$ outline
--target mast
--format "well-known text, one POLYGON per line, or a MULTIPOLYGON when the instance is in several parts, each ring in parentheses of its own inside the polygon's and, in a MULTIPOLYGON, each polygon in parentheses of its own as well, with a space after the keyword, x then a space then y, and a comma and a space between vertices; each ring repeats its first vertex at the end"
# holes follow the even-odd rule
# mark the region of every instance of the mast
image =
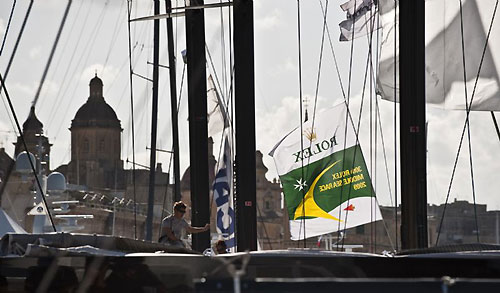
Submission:
POLYGON ((235 158, 236 168, 236 183, 237 251, 257 250, 256 201, 256 166, 255 153, 256 149, 255 134, 255 101, 254 48, 253 9, 253 0, 234 0, 234 50, 235 92, 236 154, 235 158))
MULTIPOLYGON (((189 122, 190 166, 190 179, 191 205, 192 211, 191 220, 193 226, 202 226, 210 222, 209 207, 208 143, 207 112, 206 62, 205 49, 205 34, 204 13, 204 9, 186 9, 186 38, 187 60, 188 94, 189 122)), ((201 252, 210 246, 210 236, 209 232, 203 232, 192 235, 192 249, 201 252)), ((204 0, 190 1, 190 6, 199 5, 203 5, 204 0)))
MULTIPOLYGON (((181 201, 180 184, 180 170, 179 164, 180 158, 179 153, 178 122, 178 113, 177 100, 176 91, 177 93, 176 84, 176 61, 174 47, 173 33, 172 18, 166 18, 167 26, 167 31, 169 59, 170 88, 171 104, 172 129, 173 143, 173 160, 174 182, 175 189, 174 190, 174 201, 181 201)), ((172 13, 172 7, 171 0, 166 0, 166 13, 172 13)))
POLYGON ((399 1, 399 18, 400 62, 399 66, 400 74, 400 131, 401 171, 401 241, 403 249, 426 248, 428 244, 427 225, 427 199, 426 176, 426 135, 425 126, 426 120, 425 103, 425 1, 399 1))
MULTIPOLYGON (((150 162, 149 190, 148 201, 148 206, 146 224, 146 235, 145 240, 150 241, 152 240, 153 217, 154 199, 155 190, 156 156, 157 126, 158 100, 159 69, 159 33, 160 29, 159 19, 154 19, 154 37, 153 60, 153 83, 152 106, 152 116, 151 139, 150 162)), ((160 4, 159 0, 154 0, 154 14, 156 15, 160 14, 160 4)))

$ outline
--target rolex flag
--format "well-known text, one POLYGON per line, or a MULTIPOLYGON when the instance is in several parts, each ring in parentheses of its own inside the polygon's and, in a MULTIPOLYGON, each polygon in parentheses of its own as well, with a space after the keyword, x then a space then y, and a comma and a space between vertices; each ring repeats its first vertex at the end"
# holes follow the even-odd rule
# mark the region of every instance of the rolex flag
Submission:
POLYGON ((316 115, 315 121, 310 120, 303 123, 302 128, 297 128, 282 139, 269 154, 274 158, 278 174, 282 183, 286 207, 290 221, 291 240, 298 240, 346 229, 382 219, 361 149, 357 142, 352 122, 346 118, 346 105, 342 103, 330 109, 316 115))

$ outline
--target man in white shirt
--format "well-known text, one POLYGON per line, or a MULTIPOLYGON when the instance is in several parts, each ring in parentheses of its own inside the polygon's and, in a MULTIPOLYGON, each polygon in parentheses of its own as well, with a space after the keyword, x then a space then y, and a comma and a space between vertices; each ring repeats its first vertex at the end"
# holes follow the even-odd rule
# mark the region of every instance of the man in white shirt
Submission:
POLYGON ((203 227, 193 227, 186 222, 183 218, 186 211, 186 205, 181 201, 179 201, 174 204, 173 214, 163 219, 162 224, 162 235, 160 238, 159 242, 168 244, 172 246, 185 248, 185 246, 181 239, 184 237, 186 232, 191 234, 198 233, 208 231, 210 228, 210 224, 207 224, 203 227))

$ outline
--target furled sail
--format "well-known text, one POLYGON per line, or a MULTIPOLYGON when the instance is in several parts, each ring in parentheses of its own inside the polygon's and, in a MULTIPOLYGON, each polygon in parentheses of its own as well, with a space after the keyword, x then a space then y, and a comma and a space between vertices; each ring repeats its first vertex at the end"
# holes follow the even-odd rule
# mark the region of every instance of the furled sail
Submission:
POLYGON ((351 122, 346 120, 346 105, 342 103, 330 109, 316 115, 315 121, 311 120, 303 123, 302 128, 296 128, 279 142, 269 154, 273 157, 282 183, 286 206, 290 221, 291 240, 298 240, 350 228, 382 219, 372 186, 369 174, 351 122))
MULTIPOLYGON (((474 90, 474 98, 471 109, 477 111, 500 111, 500 84, 497 69, 500 65, 500 20, 495 17, 486 50, 484 50, 489 29, 496 1, 490 0, 471 0, 463 1, 461 18, 459 1, 445 0, 447 1, 426 1, 426 98, 428 103, 447 109, 466 109, 465 96, 461 21, 463 25, 467 96, 469 103, 474 90)), ((394 89, 396 89, 396 100, 399 100, 399 80, 394 86, 394 67, 399 67, 398 50, 398 42, 394 48, 394 35, 396 31, 398 15, 395 22, 394 0, 381 0, 379 6, 380 18, 382 25, 380 60, 378 71, 377 89, 383 99, 394 101, 394 89), (396 48, 396 57, 393 56, 396 48)))

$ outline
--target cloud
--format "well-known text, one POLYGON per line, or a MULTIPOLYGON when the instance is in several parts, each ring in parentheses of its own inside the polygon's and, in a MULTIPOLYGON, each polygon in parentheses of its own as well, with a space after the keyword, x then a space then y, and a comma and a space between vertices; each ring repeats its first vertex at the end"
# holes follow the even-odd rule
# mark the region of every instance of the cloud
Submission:
POLYGON ((268 30, 276 28, 281 26, 283 22, 283 16, 281 12, 277 9, 274 9, 267 14, 262 17, 257 18, 255 21, 255 26, 257 30, 268 30))
POLYGON ((80 76, 80 81, 88 84, 91 78, 93 78, 96 74, 100 78, 109 85, 117 78, 119 71, 118 69, 114 67, 109 65, 104 68, 104 64, 97 63, 88 66, 83 70, 80 76))
POLYGON ((40 46, 36 46, 29 50, 29 55, 30 59, 34 60, 39 58, 41 54, 41 48, 40 46))

